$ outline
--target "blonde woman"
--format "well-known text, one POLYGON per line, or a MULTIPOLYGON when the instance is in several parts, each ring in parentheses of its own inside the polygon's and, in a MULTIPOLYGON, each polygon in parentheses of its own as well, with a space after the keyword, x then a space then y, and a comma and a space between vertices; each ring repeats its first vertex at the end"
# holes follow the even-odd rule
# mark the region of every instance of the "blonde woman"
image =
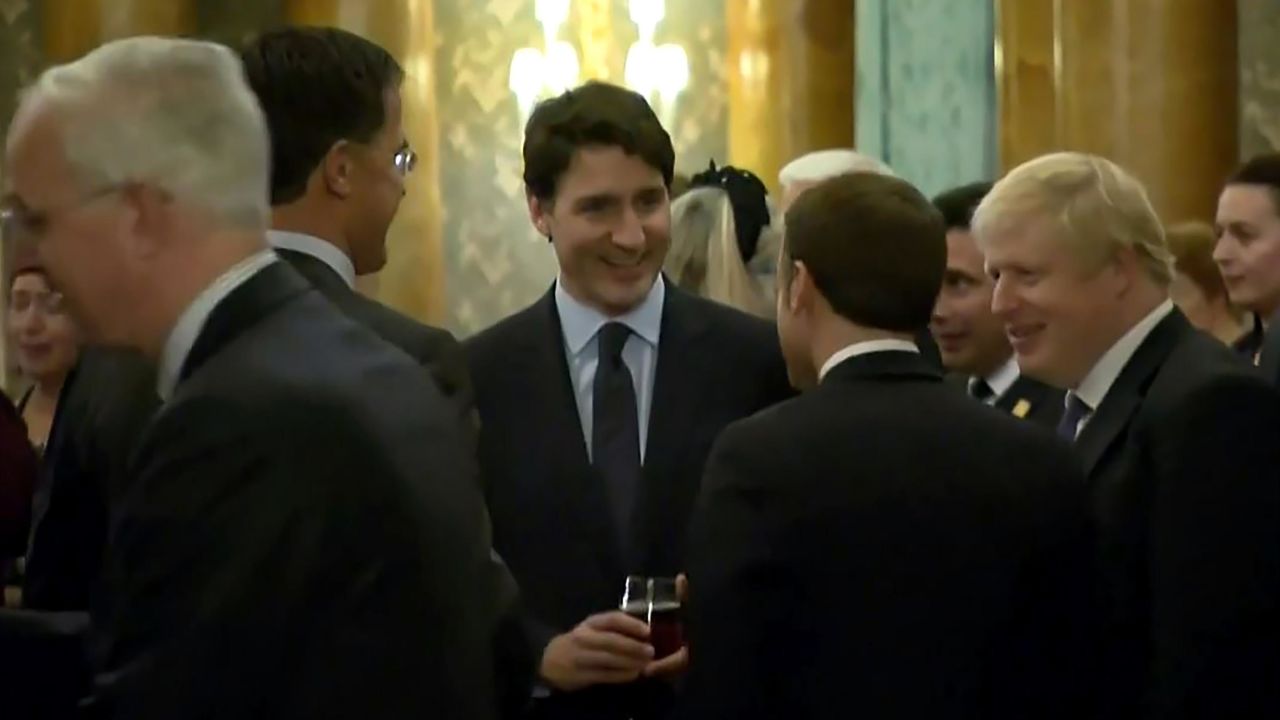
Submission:
POLYGON ((729 166, 718 168, 712 163, 710 169, 691 177, 689 189, 672 204, 671 246, 663 268, 670 280, 682 288, 701 296, 762 317, 773 318, 773 282, 781 229, 771 220, 774 216, 765 186, 754 173, 729 166))

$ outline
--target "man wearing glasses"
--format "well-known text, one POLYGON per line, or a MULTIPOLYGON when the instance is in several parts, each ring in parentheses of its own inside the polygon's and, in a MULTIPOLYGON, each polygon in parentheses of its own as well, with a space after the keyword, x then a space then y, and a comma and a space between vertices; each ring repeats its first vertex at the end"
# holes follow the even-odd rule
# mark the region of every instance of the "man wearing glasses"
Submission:
MULTIPOLYGON (((264 33, 240 52, 246 76, 265 113, 272 141, 271 224, 268 239, 280 257, 290 263, 340 310, 419 362, 458 411, 468 458, 474 458, 476 414, 470 377, 459 343, 448 331, 422 324, 355 291, 354 277, 379 272, 386 263, 386 234, 404 193, 405 180, 417 161, 402 128, 400 87, 404 71, 385 49, 357 35, 335 28, 288 27, 264 33)), ((493 615, 507 618, 494 631, 498 666, 495 670, 499 702, 512 710, 524 704, 533 670, 516 613, 517 586, 503 563, 494 554, 491 565, 493 615)))
POLYGON ((469 437, 474 431, 474 407, 470 380, 459 344, 449 332, 420 323, 355 291, 355 277, 379 272, 387 262, 386 234, 404 195, 404 182, 417 161, 402 127, 400 87, 404 71, 385 49, 355 34, 332 28, 288 27, 268 32, 253 40, 240 52, 248 80, 265 112, 272 141, 271 228, 267 238, 276 251, 343 312, 426 366, 444 395, 455 402, 469 437))
MULTIPOLYGON (((112 503, 106 570, 110 611, 95 621, 95 717, 147 718, 489 718, 492 702, 490 549, 484 507, 454 409, 414 361, 341 313, 268 248, 269 128, 237 58, 223 46, 189 40, 143 37, 110 42, 73 63, 48 69, 26 93, 7 136, 1 217, 17 241, 32 241, 90 343, 133 348, 157 366, 156 391, 164 403, 133 452, 125 495, 112 503)), ((378 176, 372 146, 335 150, 345 193, 356 177, 387 182, 388 218, 400 185, 393 168, 378 176)))

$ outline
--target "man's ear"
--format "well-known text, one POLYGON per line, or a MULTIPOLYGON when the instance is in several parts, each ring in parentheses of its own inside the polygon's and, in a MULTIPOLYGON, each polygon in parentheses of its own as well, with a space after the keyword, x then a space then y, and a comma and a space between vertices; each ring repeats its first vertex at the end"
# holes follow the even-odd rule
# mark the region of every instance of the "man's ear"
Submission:
POLYGON ((791 260, 792 265, 791 272, 791 280, 788 289, 788 306, 793 314, 807 309, 812 305, 817 289, 813 282, 813 278, 806 265, 803 261, 791 260))
POLYGON ((352 194, 353 186, 354 159, 352 155, 354 146, 346 140, 338 140, 330 148, 322 159, 319 169, 325 187, 329 193, 342 199, 346 199, 352 194))
POLYGON ((531 192, 526 191, 526 199, 530 220, 537 231, 551 241, 551 223, 552 201, 540 199, 531 192))

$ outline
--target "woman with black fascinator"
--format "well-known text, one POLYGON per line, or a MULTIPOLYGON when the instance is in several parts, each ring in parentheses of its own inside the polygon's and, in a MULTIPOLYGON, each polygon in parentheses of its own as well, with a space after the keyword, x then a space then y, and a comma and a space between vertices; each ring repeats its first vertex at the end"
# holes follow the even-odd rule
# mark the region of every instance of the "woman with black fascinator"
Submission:
POLYGON ((713 161, 709 169, 691 177, 688 189, 672 203, 671 247, 663 267, 667 277, 681 288, 710 299, 762 317, 772 318, 774 314, 773 283, 781 234, 765 185, 754 173, 729 166, 717 168, 713 161))

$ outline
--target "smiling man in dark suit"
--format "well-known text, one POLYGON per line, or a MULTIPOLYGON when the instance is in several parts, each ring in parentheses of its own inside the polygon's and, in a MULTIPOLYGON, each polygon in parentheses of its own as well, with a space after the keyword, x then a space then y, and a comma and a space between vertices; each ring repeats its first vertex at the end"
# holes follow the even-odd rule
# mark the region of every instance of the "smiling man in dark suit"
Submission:
POLYGON ((5 227, 34 242, 90 342, 136 349, 157 365, 157 393, 164 403, 133 455, 124 497, 113 504, 106 565, 112 609, 104 624, 96 700, 104 714, 124 718, 316 718, 489 717, 492 713, 487 533, 483 503, 454 409, 416 363, 336 310, 267 247, 268 137, 266 123, 235 56, 221 45, 146 36, 109 43, 73 63, 48 69, 24 97, 6 145, 5 227))
POLYGON ((991 183, 979 182, 952 189, 934 198, 933 203, 941 213, 947 228, 947 266, 932 316, 930 328, 940 350, 942 363, 947 370, 961 376, 969 396, 1020 418, 1025 418, 1049 428, 1055 427, 1063 409, 1063 392, 1022 374, 1004 332, 1003 323, 991 310, 994 283, 985 270, 983 257, 970 231, 971 215, 990 188, 991 183))
POLYGON ((649 676, 679 671, 683 654, 652 665, 646 625, 617 611, 627 575, 673 576, 683 570, 686 526, 708 447, 725 424, 774 403, 788 393, 781 356, 770 324, 678 290, 659 274, 669 243, 669 189, 675 160, 670 138, 645 100, 636 93, 604 83, 590 83, 538 105, 526 126, 524 175, 531 218, 538 231, 550 239, 561 270, 555 284, 539 301, 467 342, 482 428, 480 455, 498 549, 519 581, 527 604, 529 636, 541 663, 541 683, 531 711, 537 718, 660 718, 670 701, 670 686, 649 676))
POLYGON ((912 336, 933 307, 946 256, 942 220, 924 197, 904 180, 865 172, 827 180, 801 195, 790 208, 779 273, 778 330, 792 378, 818 383, 812 391, 728 427, 711 452, 690 540, 689 672, 683 717, 711 720, 867 718, 1088 718, 1093 643, 1093 557, 1083 481, 1068 448, 1046 433, 981 407, 944 385, 941 375, 921 356, 912 336))
POLYGON ((1056 153, 1027 162, 998 182, 974 214, 974 230, 996 280, 993 310, 1004 320, 1022 371, 1068 391, 1066 409, 1057 431, 1075 445, 1087 471, 1099 528, 1111 622, 1107 636, 1108 718, 1262 718, 1280 714, 1280 470, 1280 396, 1217 340, 1194 329, 1169 299, 1173 263, 1159 220, 1140 182, 1108 159, 1079 153, 1056 153))

